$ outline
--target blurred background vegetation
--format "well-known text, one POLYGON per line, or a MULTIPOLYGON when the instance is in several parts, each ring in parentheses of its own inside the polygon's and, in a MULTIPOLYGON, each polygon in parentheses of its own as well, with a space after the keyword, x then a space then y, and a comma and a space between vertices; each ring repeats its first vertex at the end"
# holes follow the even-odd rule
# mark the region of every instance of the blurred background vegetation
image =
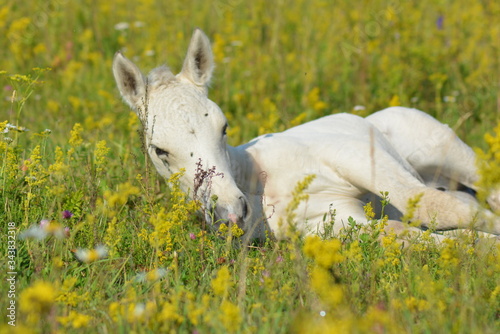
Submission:
MULTIPOLYGON (((19 303, 17 328, 0 323, 0 332, 34 333, 63 332, 113 333, 204 332, 280 333, 301 332, 401 333, 406 332, 498 333, 500 301, 500 247, 483 247, 472 235, 435 245, 427 232, 404 250, 391 234, 383 237, 381 243, 376 219, 366 229, 355 223, 345 233, 329 240, 293 238, 287 242, 269 242, 262 247, 232 248, 231 240, 208 233, 174 180, 161 182, 141 150, 139 121, 121 100, 111 72, 112 55, 120 49, 146 72, 166 62, 176 73, 180 70, 193 28, 200 27, 211 38, 217 66, 209 97, 220 106, 230 121, 229 142, 235 146, 263 133, 277 131, 332 113, 351 112, 364 116, 389 106, 400 105, 419 108, 449 124, 469 145, 485 149, 482 172, 489 174, 488 183, 500 180, 500 127, 484 141, 484 135, 493 131, 500 117, 500 2, 495 0, 388 1, 256 0, 144 0, 136 1, 114 0, 3 0, 0 6, 0 221, 5 232, 11 224, 20 238, 16 239, 16 293, 19 303)), ((2 247, 1 268, 7 268, 7 249, 2 247)), ((0 281, 1 292, 10 289, 7 280, 0 281)), ((0 233, 0 244, 7 245, 7 233, 0 233)), ((5 310, 9 301, 2 295, 0 309, 5 310)))
MULTIPOLYGON (((276 131, 331 113, 350 112, 366 115, 391 105, 411 106, 424 110, 455 128, 463 139, 473 145, 482 146, 482 135, 496 124, 500 111, 500 3, 496 1, 320 1, 252 1, 234 0, 134 1, 116 0, 103 2, 92 0, 70 1, 65 0, 23 1, 8 0, 0 9, 0 69, 7 72, 0 77, 2 85, 0 108, 4 118, 38 131, 52 128, 54 141, 62 140, 75 122, 80 122, 92 136, 119 141, 127 137, 128 109, 120 100, 110 71, 113 54, 120 49, 146 71, 166 62, 176 72, 180 70, 190 35, 195 27, 201 27, 212 40, 217 66, 210 96, 229 117, 232 128, 230 134, 231 144, 239 144, 265 132, 276 131), (18 116, 10 103, 16 84, 9 76, 13 74, 32 74, 35 67, 52 69, 40 76, 32 97, 18 116)), ((24 99, 23 90, 16 90, 15 101, 24 99)))

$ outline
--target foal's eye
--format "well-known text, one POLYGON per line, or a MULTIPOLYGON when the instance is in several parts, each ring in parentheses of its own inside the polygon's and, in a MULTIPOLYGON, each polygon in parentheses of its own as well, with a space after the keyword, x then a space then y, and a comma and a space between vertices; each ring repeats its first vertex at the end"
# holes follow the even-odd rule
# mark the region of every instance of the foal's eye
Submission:
POLYGON ((226 123, 223 128, 222 131, 222 135, 225 136, 227 135, 227 130, 228 124, 226 123))
POLYGON ((162 149, 158 147, 155 147, 155 151, 156 155, 160 158, 164 158, 165 159, 169 157, 169 152, 162 149))

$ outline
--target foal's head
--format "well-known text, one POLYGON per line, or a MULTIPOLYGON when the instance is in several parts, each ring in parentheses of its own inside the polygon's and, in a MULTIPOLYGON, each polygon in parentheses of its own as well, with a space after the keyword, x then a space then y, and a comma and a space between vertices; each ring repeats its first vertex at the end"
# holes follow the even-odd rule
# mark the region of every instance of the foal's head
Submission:
POLYGON ((185 169, 181 182, 183 189, 191 194, 195 191, 204 204, 207 212, 206 219, 217 228, 221 222, 232 221, 247 231, 251 209, 245 196, 237 186, 233 178, 226 143, 227 120, 218 106, 207 97, 207 85, 211 77, 214 66, 213 57, 209 40, 201 30, 197 29, 193 34, 181 72, 175 76, 165 65, 153 70, 145 78, 138 67, 120 53, 116 54, 113 64, 113 72, 119 89, 124 99, 136 112, 144 125, 146 146, 151 159, 159 173, 167 178, 173 173, 185 169), (208 175, 207 170, 212 170, 212 175, 208 175))

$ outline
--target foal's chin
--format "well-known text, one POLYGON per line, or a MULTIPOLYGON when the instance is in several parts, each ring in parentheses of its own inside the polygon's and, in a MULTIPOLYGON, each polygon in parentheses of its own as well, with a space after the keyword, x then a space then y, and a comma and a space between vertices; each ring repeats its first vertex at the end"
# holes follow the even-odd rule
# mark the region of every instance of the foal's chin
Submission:
POLYGON ((233 233, 229 231, 234 223, 245 233, 243 235, 232 239, 241 241, 244 244, 254 243, 259 244, 265 242, 266 238, 270 233, 267 234, 264 232, 270 230, 266 222, 267 221, 257 221, 255 218, 248 214, 244 217, 239 217, 234 214, 229 213, 228 209, 218 206, 209 210, 205 211, 205 221, 207 222, 210 229, 218 234, 221 238, 225 238, 229 234, 223 233, 217 233, 221 231, 221 225, 225 224, 228 229, 228 233, 233 233))
POLYGON ((214 206, 216 207, 212 207, 205 213, 206 217, 205 217, 210 224, 215 230, 219 230, 221 225, 224 224, 228 227, 233 224, 237 224, 240 229, 245 230, 245 222, 242 214, 238 214, 231 210, 225 207, 218 205, 214 206))

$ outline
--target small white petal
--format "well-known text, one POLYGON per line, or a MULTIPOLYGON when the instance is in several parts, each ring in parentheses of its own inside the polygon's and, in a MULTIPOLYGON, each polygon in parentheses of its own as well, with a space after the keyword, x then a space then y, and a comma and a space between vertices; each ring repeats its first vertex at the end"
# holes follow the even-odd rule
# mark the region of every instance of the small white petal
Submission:
POLYGON ((22 239, 27 238, 32 239, 41 240, 45 239, 48 235, 47 231, 42 227, 38 226, 31 226, 31 227, 21 233, 19 237, 22 239))
POLYGON ((100 245, 96 247, 96 250, 99 257, 102 258, 106 257, 108 255, 108 251, 107 247, 103 245, 100 245))
POLYGON ((82 262, 86 262, 88 260, 89 256, 89 251, 85 249, 77 249, 74 253, 74 255, 78 260, 82 262))
POLYGON ((126 30, 130 27, 129 23, 125 22, 121 22, 119 23, 114 26, 115 30, 121 31, 126 30))
POLYGON ((136 274, 135 279, 135 281, 141 283, 146 281, 146 275, 148 275, 144 272, 139 272, 141 273, 136 274))
POLYGON ((134 315, 137 317, 141 316, 144 313, 145 309, 145 305, 142 303, 137 303, 134 309, 134 315))

